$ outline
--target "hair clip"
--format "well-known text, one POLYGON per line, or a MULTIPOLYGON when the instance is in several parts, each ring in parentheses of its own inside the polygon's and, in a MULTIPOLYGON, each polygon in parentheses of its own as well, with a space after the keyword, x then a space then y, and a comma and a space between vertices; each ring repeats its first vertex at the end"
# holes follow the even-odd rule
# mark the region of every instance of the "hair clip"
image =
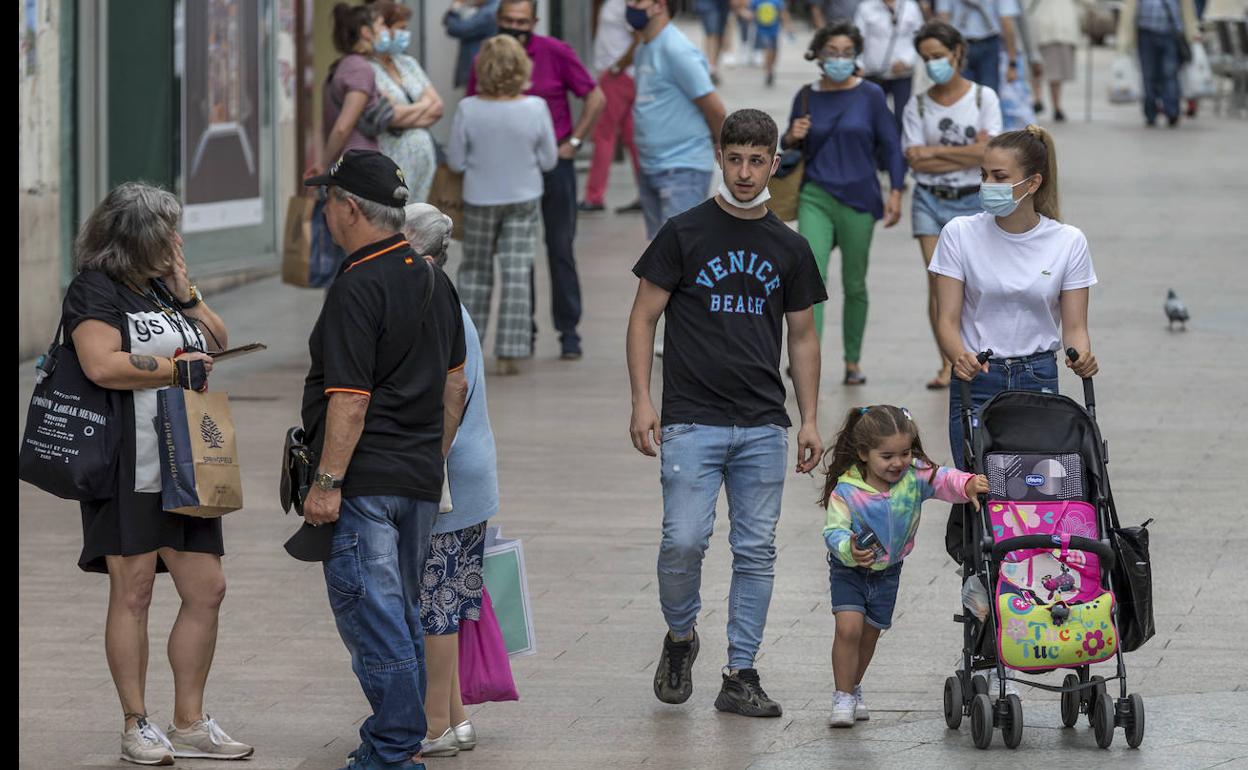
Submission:
POLYGON ((907 420, 913 421, 910 411, 904 407, 900 407, 900 410, 907 420))
POLYGON ((859 407, 858 411, 860 415, 865 415, 870 410, 870 406, 859 407))

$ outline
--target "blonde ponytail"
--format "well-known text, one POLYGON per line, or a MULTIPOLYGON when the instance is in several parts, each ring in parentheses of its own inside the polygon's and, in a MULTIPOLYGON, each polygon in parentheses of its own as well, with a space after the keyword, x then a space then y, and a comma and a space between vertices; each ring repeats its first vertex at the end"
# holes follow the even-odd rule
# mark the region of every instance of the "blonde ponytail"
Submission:
POLYGON ((1060 210, 1056 150, 1053 136, 1042 127, 1032 124, 1022 130, 1003 133, 991 139, 987 147, 1008 149, 1014 152, 1026 176, 1041 175, 1043 181, 1033 197, 1035 211, 1047 217, 1060 222, 1060 210))

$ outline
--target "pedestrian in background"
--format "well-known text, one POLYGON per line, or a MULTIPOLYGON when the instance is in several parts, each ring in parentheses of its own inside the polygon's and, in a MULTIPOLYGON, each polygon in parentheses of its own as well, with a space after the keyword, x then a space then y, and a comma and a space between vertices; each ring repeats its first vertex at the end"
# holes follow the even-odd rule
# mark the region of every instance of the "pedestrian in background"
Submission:
POLYGON ((333 39, 335 49, 342 55, 330 67, 322 92, 322 125, 324 140, 319 164, 309 171, 308 176, 320 174, 348 149, 379 150, 378 141, 360 130, 360 118, 382 97, 377 87, 375 74, 369 59, 374 54, 374 45, 381 37, 384 23, 374 7, 365 5, 353 6, 340 2, 333 7, 334 22, 333 39))
POLYGON ((643 43, 636 54, 637 96, 634 107, 635 135, 641 166, 640 195, 645 219, 646 239, 653 239, 668 219, 707 199, 715 166, 715 145, 725 114, 724 106, 715 90, 706 59, 671 21, 668 0, 628 0, 627 19, 630 25, 642 33, 643 43))
POLYGON ((463 192, 465 223, 464 254, 456 283, 480 336, 488 330, 496 253, 502 282, 495 346, 498 374, 507 375, 519 373, 518 361, 533 355, 531 274, 536 253, 544 175, 560 162, 549 107, 540 97, 523 95, 534 66, 516 38, 500 34, 483 44, 475 65, 477 95, 465 98, 457 105, 446 155, 449 167, 464 174, 463 192))
MULTIPOLYGON (((894 116, 889 111, 882 88, 854 74, 864 41, 857 28, 847 21, 837 21, 815 32, 805 57, 819 64, 820 78, 813 84, 803 87, 794 98, 783 146, 802 144, 805 163, 798 208, 798 231, 807 239, 825 285, 831 250, 840 247, 843 298, 842 335, 845 385, 861 385, 867 381, 859 365, 868 309, 866 276, 871 242, 876 220, 883 219, 886 228, 899 222, 906 169, 894 116), (883 199, 877 169, 887 170, 891 187, 887 202, 883 199)), ((823 323, 822 306, 814 310, 815 329, 821 335, 823 323)))
MULTIPOLYGON (((462 414, 447 410, 444 429, 453 436, 447 460, 447 473, 453 510, 437 517, 421 584, 420 613, 427 646, 425 706, 428 726, 422 752, 425 757, 451 756, 476 747, 476 730, 464 711, 459 680, 458 636, 461 620, 479 621, 482 603, 484 545, 487 522, 499 509, 495 439, 489 421, 483 353, 468 310, 461 306, 466 352, 464 375, 467 389, 462 414)), ((425 255, 440 269, 445 267, 453 220, 428 204, 418 203, 407 206, 405 232, 415 253, 425 255)))
MULTIPOLYGON (((972 215, 982 211, 978 198, 980 175, 979 168, 988 140, 1002 131, 1002 117, 997 94, 990 88, 967 80, 962 74, 967 47, 960 33, 948 23, 936 21, 927 24, 917 33, 914 42, 929 77, 935 84, 924 94, 914 95, 904 111, 902 146, 916 182, 912 206, 912 232, 919 243, 925 267, 929 265, 941 231, 955 217, 972 215)), ((927 389, 942 389, 950 386, 951 362, 942 356, 938 375, 927 383, 927 389)), ((937 314, 935 277, 928 273, 928 310, 933 336, 937 334, 937 314)))
POLYGON ((823 456, 817 421, 820 352, 811 307, 827 298, 807 243, 765 207, 768 181, 778 165, 776 123, 764 112, 746 109, 726 117, 721 137, 719 194, 667 221, 632 270, 639 280, 627 332, 627 354, 633 406, 629 432, 635 449, 652 458, 660 448, 664 511, 657 570, 660 601, 667 628, 653 682, 656 698, 670 704, 684 703, 692 694, 692 668, 701 644, 695 628, 701 606, 701 574, 721 487, 727 490, 733 570, 727 623, 728 657, 715 709, 750 717, 779 717, 783 708, 764 691, 755 663, 763 635, 774 582, 775 538, 787 465, 789 419, 780 364, 783 331, 787 324, 789 357, 800 416, 796 472, 809 473, 823 456), (658 319, 667 317, 661 419, 651 400, 652 351, 658 319))
POLYGON ((732 0, 693 0, 694 10, 702 25, 704 34, 704 54, 709 64, 711 78, 715 86, 719 86, 719 61, 724 48, 724 37, 731 11, 732 0))
POLYGON ((754 32, 754 50, 763 52, 765 77, 764 83, 767 88, 774 87, 775 77, 775 69, 781 30, 792 36, 792 22, 788 11, 783 0, 739 0, 739 18, 744 17, 752 23, 754 32))
POLYGON ((1125 0, 1120 15, 1116 38, 1119 51, 1126 53, 1135 50, 1138 54, 1143 85, 1143 110, 1146 126, 1155 127, 1160 107, 1171 128, 1177 127, 1180 119, 1180 89, 1179 85, 1180 53, 1180 37, 1189 45, 1195 42, 1200 32, 1193 0, 1125 0))
POLYGON ((902 127, 902 118, 911 94, 914 67, 919 60, 912 39, 924 23, 923 11, 915 0, 866 0, 858 6, 853 20, 863 37, 862 69, 867 79, 880 86, 891 99, 891 105, 899 135, 902 127))
MULTIPOLYGON (((594 149, 584 198, 577 210, 587 214, 605 210, 605 194, 611 166, 614 160, 617 140, 623 144, 632 163, 635 180, 640 174, 639 156, 634 137, 633 105, 636 97, 636 84, 634 79, 633 57, 641 36, 626 22, 626 0, 601 0, 595 5, 593 51, 593 70, 598 73, 598 85, 606 100, 604 111, 594 128, 593 139, 594 149)), ((620 211, 641 209, 639 202, 623 207, 620 211)))
POLYGON ((966 51, 961 62, 962 74, 967 78, 996 92, 1000 91, 1000 62, 1003 51, 1007 57, 1006 82, 1014 82, 1018 77, 1016 34, 1014 20, 1022 13, 1017 0, 935 0, 935 8, 940 19, 955 27, 966 42, 966 51))
POLYGON ((434 140, 428 128, 440 120, 443 114, 443 102, 418 61, 406 53, 411 40, 411 33, 408 27, 411 14, 410 8, 400 3, 386 1, 377 3, 376 7, 385 26, 376 44, 371 62, 380 93, 394 104, 394 117, 388 130, 378 136, 379 149, 403 170, 413 202, 422 202, 427 198, 437 162, 434 140))
POLYGON ((448 35, 460 41, 453 83, 456 89, 467 86, 474 60, 483 42, 498 33, 496 14, 499 0, 453 0, 442 20, 448 35))
POLYGON ((333 526, 323 570, 331 611, 371 711, 359 729, 361 742, 348 765, 355 770, 391 770, 419 760, 427 723, 422 701, 425 645, 422 627, 412 616, 419 603, 423 575, 442 492, 444 459, 449 449, 445 413, 462 414, 466 396, 465 337, 459 300, 449 279, 415 253, 402 233, 407 192, 399 167, 379 152, 352 150, 326 174, 304 182, 329 188, 325 218, 334 241, 349 254, 331 288, 309 339, 310 367, 305 383, 301 414, 304 431, 318 466, 303 506, 305 526, 333 526))
POLYGON ((225 322, 210 309, 188 277, 178 226, 183 210, 178 198, 166 191, 138 183, 125 183, 110 191, 82 225, 75 244, 74 277, 65 294, 62 313, 63 335, 89 381, 110 392, 120 430, 115 492, 106 499, 80 503, 84 544, 77 564, 83 571, 109 574, 109 595, 104 643, 109 669, 123 709, 122 760, 138 764, 173 765, 175 757, 202 756, 219 759, 239 759, 252 755, 253 748, 231 739, 204 710, 204 694, 218 637, 219 613, 226 587, 221 558, 223 554, 222 520, 166 513, 161 506, 162 487, 157 419, 157 391, 172 387, 203 389, 213 365, 208 350, 224 350, 228 340, 225 322), (148 656, 148 619, 157 572, 170 572, 182 603, 167 642, 174 687, 174 716, 166 735, 148 716, 145 697, 148 656))
MULTIPOLYGON (((503 0, 498 7, 497 18, 500 33, 515 38, 522 46, 532 63, 532 82, 524 93, 545 99, 553 123, 558 147, 558 162, 544 174, 541 207, 551 286, 551 306, 554 325, 560 336, 561 359, 578 361, 583 355, 580 335, 577 330, 582 315, 582 299, 574 251, 577 210, 577 185, 574 159, 584 140, 588 137, 606 104, 606 96, 570 46, 561 40, 532 32, 537 24, 536 0, 503 0), (569 92, 585 102, 580 116, 574 125, 568 97, 569 92)), ((475 69, 465 92, 470 96, 476 94, 475 69)), ((534 284, 530 278, 531 311, 535 313, 536 304, 534 284)), ((536 324, 531 318, 531 335, 536 337, 536 324)))
POLYGON ((808 0, 808 7, 812 28, 816 32, 829 24, 839 20, 844 21, 853 21, 857 8, 862 0, 808 0))
POLYGON ((1034 110, 1039 115, 1044 109, 1042 83, 1047 79, 1054 119, 1058 122, 1066 121, 1061 98, 1063 83, 1075 80, 1075 57, 1076 47, 1082 39, 1080 27, 1080 16, 1083 0, 1029 0, 1026 11, 1031 22, 1032 34, 1042 56, 1042 66, 1040 74, 1033 78, 1034 110))

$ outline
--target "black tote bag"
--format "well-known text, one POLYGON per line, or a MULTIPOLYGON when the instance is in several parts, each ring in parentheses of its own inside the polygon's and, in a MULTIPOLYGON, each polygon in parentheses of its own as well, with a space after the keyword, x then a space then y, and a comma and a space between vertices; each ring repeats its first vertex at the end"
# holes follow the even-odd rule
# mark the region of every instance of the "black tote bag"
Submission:
POLYGON ((75 352, 64 346, 63 322, 53 343, 38 365, 38 373, 28 412, 24 434, 19 453, 19 478, 61 498, 82 501, 105 499, 116 496, 116 466, 119 450, 120 432, 112 394, 89 380, 83 372, 75 352))
POLYGON ((1111 573, 1112 583, 1118 607, 1118 629, 1123 652, 1137 651, 1155 632, 1152 593, 1151 563, 1149 553, 1149 534, 1147 527, 1152 519, 1142 525, 1128 527, 1114 526, 1111 531, 1111 542, 1115 551, 1115 562, 1111 573))

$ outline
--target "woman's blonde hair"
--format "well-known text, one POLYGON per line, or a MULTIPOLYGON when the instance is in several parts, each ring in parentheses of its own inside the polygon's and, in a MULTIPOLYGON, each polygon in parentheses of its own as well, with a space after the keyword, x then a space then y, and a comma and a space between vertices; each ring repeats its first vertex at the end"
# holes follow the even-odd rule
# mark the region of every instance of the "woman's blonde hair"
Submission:
POLYGON ((1051 219, 1060 221, 1060 213, 1056 151, 1053 137, 1042 127, 1032 124, 1021 130, 1003 133, 990 140, 987 148, 1001 148, 1013 151, 1026 177, 1041 175, 1042 181, 1034 196, 1034 207, 1037 212, 1051 219))
POLYGON ((498 35, 484 41, 476 60, 477 88, 480 95, 494 97, 513 97, 522 94, 530 80, 532 65, 524 49, 517 40, 507 35, 498 35))

